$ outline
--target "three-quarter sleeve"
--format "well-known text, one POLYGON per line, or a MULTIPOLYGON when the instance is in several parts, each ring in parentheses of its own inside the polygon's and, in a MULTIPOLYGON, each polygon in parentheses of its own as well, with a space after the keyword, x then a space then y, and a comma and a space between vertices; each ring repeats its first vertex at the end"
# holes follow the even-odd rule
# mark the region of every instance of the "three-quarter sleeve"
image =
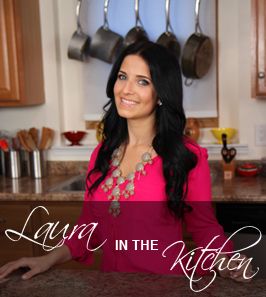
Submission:
MULTIPOLYGON (((191 234, 194 242, 199 247, 214 249, 222 248, 221 251, 228 253, 229 258, 231 253, 233 250, 233 245, 232 241, 228 240, 224 233, 223 227, 218 222, 215 215, 211 200, 211 180, 210 171, 208 163, 208 154, 205 148, 198 147, 197 149, 193 151, 197 155, 198 161, 196 167, 190 172, 188 180, 188 189, 186 201, 192 208, 192 211, 184 213, 184 221, 186 226, 187 232, 191 234)), ((204 268, 211 264, 212 260, 209 260, 204 263, 204 268)), ((197 260, 201 253, 198 250, 195 256, 197 260)), ((203 274, 207 272, 200 269, 197 273, 203 274)), ((206 258, 208 253, 204 254, 206 258)))
MULTIPOLYGON (((72 259, 85 264, 88 265, 92 264, 93 260, 93 253, 91 250, 96 246, 98 246, 98 242, 96 234, 96 230, 88 241, 88 236, 83 237, 79 236, 79 232, 75 232, 74 235, 67 239, 64 243, 69 249, 72 257, 72 259)), ((93 217, 90 210, 88 199, 89 194, 87 187, 84 194, 84 200, 82 209, 79 217, 76 223, 76 226, 80 226, 80 231, 85 225, 89 226, 88 229, 91 229, 89 224, 93 223, 93 217)), ((98 153, 101 143, 94 149, 91 155, 90 161, 89 161, 87 173, 88 172, 93 169, 98 153)), ((67 234, 70 235, 72 230, 67 234)))

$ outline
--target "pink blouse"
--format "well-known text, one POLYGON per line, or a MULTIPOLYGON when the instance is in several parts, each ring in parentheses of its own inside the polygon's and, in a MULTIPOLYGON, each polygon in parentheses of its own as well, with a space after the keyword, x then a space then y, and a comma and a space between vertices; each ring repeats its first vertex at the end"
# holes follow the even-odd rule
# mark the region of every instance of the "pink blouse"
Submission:
MULTIPOLYGON (((135 178, 135 194, 128 199, 121 196, 121 212, 119 216, 115 217, 108 212, 110 202, 107 198, 111 191, 105 194, 100 185, 92 196, 86 190, 83 209, 77 224, 88 224, 93 221, 99 223, 88 243, 88 238, 78 238, 78 234, 65 241, 71 253, 73 259, 89 265, 93 260, 93 254, 90 250, 102 244, 103 254, 101 268, 104 271, 139 272, 166 274, 184 274, 184 266, 189 262, 190 254, 186 255, 189 251, 182 245, 183 235, 183 223, 185 224, 187 232, 191 234, 197 247, 217 249, 222 247, 222 251, 230 253, 233 249, 233 244, 225 237, 223 229, 216 220, 211 203, 211 182, 207 150, 194 143, 187 141, 186 146, 198 156, 197 166, 189 173, 188 182, 188 189, 186 203, 192 207, 192 211, 185 213, 183 220, 179 220, 168 211, 164 177, 162 167, 162 159, 158 156, 154 157, 152 164, 145 164, 146 174, 135 178), (123 242, 124 246, 118 248, 118 241, 123 242), (176 261, 184 256, 183 261, 176 261), (152 250, 151 245, 153 240, 154 245, 152 250)), ((201 275, 208 272, 205 268, 212 263, 211 257, 206 258, 209 253, 205 253, 203 258, 199 248, 193 256, 193 263, 200 262, 204 262, 203 268, 198 265, 196 272, 201 275)), ((101 145, 100 143, 92 153, 88 168, 88 172, 93 168, 101 145)), ((98 177, 99 172, 92 176, 91 183, 98 177)), ((122 184, 121 191, 127 185, 122 184)))

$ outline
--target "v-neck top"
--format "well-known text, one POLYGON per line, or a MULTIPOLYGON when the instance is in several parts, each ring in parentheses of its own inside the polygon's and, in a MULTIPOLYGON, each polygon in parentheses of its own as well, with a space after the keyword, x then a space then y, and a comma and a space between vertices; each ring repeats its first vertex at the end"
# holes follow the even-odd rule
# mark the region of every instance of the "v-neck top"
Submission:
MULTIPOLYGON (((178 219, 169 212, 167 205, 167 196, 165 192, 165 180, 163 174, 161 157, 157 155, 152 160, 152 164, 145 164, 146 175, 136 176, 134 181, 135 193, 127 199, 122 195, 120 196, 121 212, 117 218, 112 215, 108 211, 110 204, 108 198, 109 192, 104 192, 101 186, 105 182, 103 181, 92 195, 86 190, 84 197, 83 209, 78 221, 77 225, 88 224, 93 221, 98 223, 89 241, 88 238, 80 238, 77 233, 65 241, 71 253, 73 259, 89 265, 93 262, 93 253, 91 249, 96 248, 104 242, 102 246, 103 253, 101 265, 101 271, 140 272, 167 274, 184 274, 184 263, 188 263, 189 256, 183 256, 189 252, 186 247, 182 248, 183 236, 183 225, 187 226, 186 231, 190 233, 197 247, 216 249, 220 248, 230 256, 233 250, 233 242, 227 239, 221 226, 216 219, 211 203, 211 181, 207 150, 194 142, 186 141, 186 147, 196 154, 198 160, 195 168, 190 171, 188 178, 188 185, 186 199, 186 203, 192 207, 191 211, 185 212, 183 219, 178 219), (131 245, 124 249, 120 250, 117 245, 119 240, 131 245), (181 262, 172 267, 178 255, 184 257, 183 264, 181 262), (151 250, 151 246, 147 247, 142 243, 151 244, 152 239, 156 244, 156 250, 151 250), (165 251, 167 247, 177 242, 179 243, 165 251)), ((207 267, 212 263, 211 257, 207 257, 208 253, 204 254, 207 258, 201 257, 202 253, 199 248, 193 257, 194 263, 198 258, 205 266, 198 265, 196 271, 200 275, 208 273, 207 267)), ((88 172, 93 168, 101 145, 101 142, 92 153, 88 168, 88 172)), ((99 177, 101 173, 94 173, 91 178, 89 185, 99 177)), ((121 192, 127 184, 123 184, 120 188, 121 192)), ((106 178, 111 177, 109 173, 106 178)))

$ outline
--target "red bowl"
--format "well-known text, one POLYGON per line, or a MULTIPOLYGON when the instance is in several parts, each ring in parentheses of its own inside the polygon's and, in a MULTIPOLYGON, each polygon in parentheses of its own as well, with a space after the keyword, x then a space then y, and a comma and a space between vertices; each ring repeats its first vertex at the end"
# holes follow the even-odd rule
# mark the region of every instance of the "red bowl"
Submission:
POLYGON ((251 163, 244 163, 246 164, 242 164, 239 168, 244 169, 242 170, 247 170, 258 169, 256 165, 251 163))
POLYGON ((257 166, 253 164, 249 163, 245 163, 247 164, 244 164, 238 167, 237 170, 238 174, 242 176, 248 177, 252 176, 256 176, 259 172, 259 170, 257 166))
POLYGON ((83 145, 79 143, 81 142, 80 141, 84 138, 84 136, 88 133, 84 131, 66 131, 68 132, 63 132, 62 135, 64 135, 64 136, 67 140, 71 142, 70 146, 77 145, 83 145))

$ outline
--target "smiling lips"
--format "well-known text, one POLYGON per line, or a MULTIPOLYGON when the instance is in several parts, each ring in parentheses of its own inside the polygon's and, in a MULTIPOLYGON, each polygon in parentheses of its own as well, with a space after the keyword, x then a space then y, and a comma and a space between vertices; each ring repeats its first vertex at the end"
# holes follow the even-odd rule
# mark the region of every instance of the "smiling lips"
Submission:
POLYGON ((122 98, 121 101, 121 105, 126 106, 130 106, 130 107, 138 104, 138 102, 131 100, 127 100, 129 99, 122 98))

